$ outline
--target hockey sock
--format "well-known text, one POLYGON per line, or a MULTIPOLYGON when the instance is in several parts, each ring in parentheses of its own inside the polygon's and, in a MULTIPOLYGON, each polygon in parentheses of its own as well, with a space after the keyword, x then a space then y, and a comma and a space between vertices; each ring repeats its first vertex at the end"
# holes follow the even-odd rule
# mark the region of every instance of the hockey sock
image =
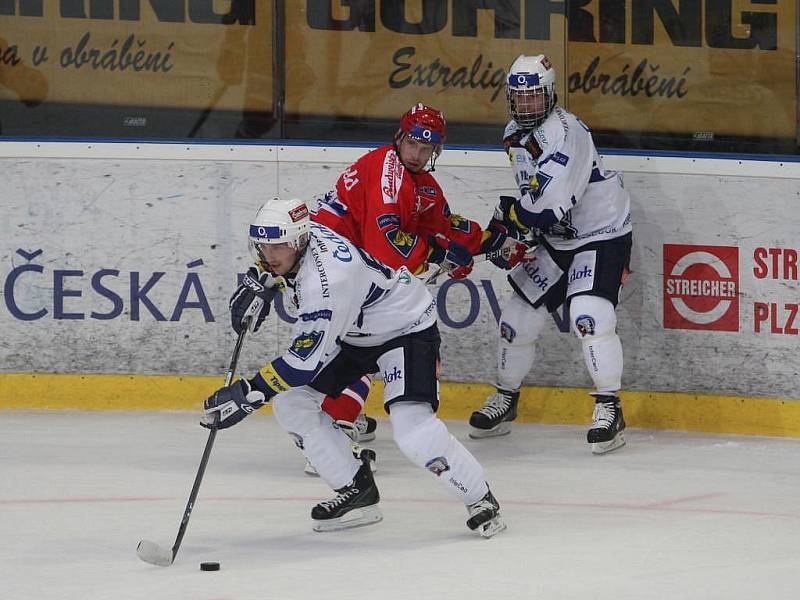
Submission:
POLYGON ((616 395, 620 388, 623 368, 623 355, 621 342, 616 332, 616 316, 613 304, 606 299, 594 296, 582 295, 573 298, 570 307, 570 314, 573 330, 581 341, 585 362, 598 394, 616 395))
POLYGON ((457 440, 450 434, 445 425, 434 413, 430 405, 426 403, 399 402, 392 405, 390 415, 395 442, 406 457, 416 465, 427 469, 437 476, 437 481, 454 497, 468 505, 479 501, 487 492, 483 469, 473 455, 457 440))
POLYGON ((503 308, 499 326, 499 338, 497 362, 497 387, 510 391, 516 391, 531 368, 535 355, 535 341, 541 332, 547 319, 547 311, 542 307, 535 309, 518 295, 514 293, 503 308))
POLYGON ((291 389, 276 396, 273 402, 273 412, 280 425, 290 434, 296 445, 311 463, 324 481, 334 489, 339 489, 351 483, 360 465, 353 455, 350 444, 350 440, 342 430, 334 426, 333 419, 318 408, 321 394, 305 387, 291 389))

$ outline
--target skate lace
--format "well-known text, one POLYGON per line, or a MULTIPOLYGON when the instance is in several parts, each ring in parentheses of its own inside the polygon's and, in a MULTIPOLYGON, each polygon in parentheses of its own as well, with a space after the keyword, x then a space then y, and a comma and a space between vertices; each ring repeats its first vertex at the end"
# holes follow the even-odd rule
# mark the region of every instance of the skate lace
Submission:
POLYGON ((358 488, 352 487, 341 493, 331 500, 321 502, 320 506, 329 511, 334 509, 345 503, 358 494, 359 492, 358 488))
POLYGON ((495 393, 487 400, 482 408, 478 412, 485 415, 491 419, 501 416, 508 411, 511 403, 511 398, 499 393, 495 393))
POLYGON ((614 402, 601 402, 600 403, 596 403, 593 414, 593 428, 610 428, 615 420, 616 414, 616 407, 614 402))

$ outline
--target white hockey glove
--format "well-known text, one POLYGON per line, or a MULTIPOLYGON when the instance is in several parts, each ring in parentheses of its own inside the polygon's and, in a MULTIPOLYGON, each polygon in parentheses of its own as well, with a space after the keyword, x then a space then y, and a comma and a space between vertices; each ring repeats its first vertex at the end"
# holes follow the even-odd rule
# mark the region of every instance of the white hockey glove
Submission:
POLYGON ((245 275, 240 286, 236 289, 229 302, 232 328, 238 335, 243 329, 249 319, 250 331, 256 332, 270 311, 270 306, 277 289, 277 278, 268 272, 259 273, 258 269, 251 267, 245 275))

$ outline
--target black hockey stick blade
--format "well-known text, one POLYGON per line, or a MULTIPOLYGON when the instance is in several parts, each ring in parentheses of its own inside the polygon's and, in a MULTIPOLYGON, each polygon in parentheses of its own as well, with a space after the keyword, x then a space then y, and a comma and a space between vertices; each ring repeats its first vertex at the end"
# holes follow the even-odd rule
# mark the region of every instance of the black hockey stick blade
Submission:
MULTIPOLYGON (((210 455, 217 432, 217 420, 220 414, 216 413, 214 417, 214 422, 211 426, 205 447, 191 491, 185 508, 176 539, 170 551, 149 540, 140 540, 137 546, 137 556, 143 561, 158 566, 166 567, 171 565, 174 561, 188 527, 189 520, 197 498, 199 490, 210 455)), ((225 379, 225 386, 229 386, 233 378, 244 338, 248 328, 248 324, 242 328, 238 337, 231 360, 230 366, 225 379)))

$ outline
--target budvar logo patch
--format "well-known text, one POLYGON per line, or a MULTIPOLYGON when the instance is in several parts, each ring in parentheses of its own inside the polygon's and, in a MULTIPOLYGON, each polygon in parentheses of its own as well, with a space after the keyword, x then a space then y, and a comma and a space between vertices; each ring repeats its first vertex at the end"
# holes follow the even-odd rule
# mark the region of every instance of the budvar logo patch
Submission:
POLYGON ((664 278, 664 328, 726 331, 739 331, 739 263, 737 247, 664 244, 663 250, 664 278))

